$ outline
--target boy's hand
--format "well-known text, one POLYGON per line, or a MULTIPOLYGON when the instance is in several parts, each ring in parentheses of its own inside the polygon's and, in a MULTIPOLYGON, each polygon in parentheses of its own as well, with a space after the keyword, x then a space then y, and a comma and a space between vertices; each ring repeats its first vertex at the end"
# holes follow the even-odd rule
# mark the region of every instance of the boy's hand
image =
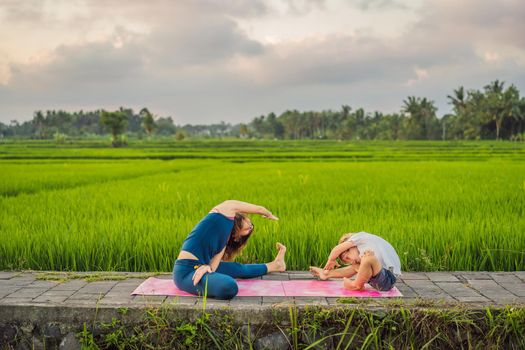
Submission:
POLYGON ((340 266, 337 262, 337 261, 329 259, 326 264, 324 268, 324 270, 328 271, 340 266))

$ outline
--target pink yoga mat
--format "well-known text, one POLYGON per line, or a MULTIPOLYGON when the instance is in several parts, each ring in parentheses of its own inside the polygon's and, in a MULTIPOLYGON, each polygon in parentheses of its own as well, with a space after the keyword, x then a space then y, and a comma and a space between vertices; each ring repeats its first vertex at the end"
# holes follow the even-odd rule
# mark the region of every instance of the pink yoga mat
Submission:
POLYGON ((401 297, 402 295, 398 289, 394 286, 390 291, 382 292, 377 290, 366 284, 364 291, 351 291, 344 288, 342 280, 331 280, 327 281, 311 280, 293 280, 289 281, 282 281, 284 290, 286 296, 316 296, 329 297, 365 297, 369 298, 384 297, 401 297))
MULTIPOLYGON (((384 292, 378 291, 367 285, 364 291, 351 291, 343 288, 341 280, 322 281, 314 280, 300 280, 280 281, 251 279, 246 280, 238 280, 239 290, 237 296, 276 296, 289 297, 296 296, 327 297, 398 297, 403 296, 395 286, 391 291, 384 292)), ((134 295, 155 295, 178 296, 194 296, 178 289, 174 284, 173 280, 151 277, 146 280, 131 293, 134 295)))

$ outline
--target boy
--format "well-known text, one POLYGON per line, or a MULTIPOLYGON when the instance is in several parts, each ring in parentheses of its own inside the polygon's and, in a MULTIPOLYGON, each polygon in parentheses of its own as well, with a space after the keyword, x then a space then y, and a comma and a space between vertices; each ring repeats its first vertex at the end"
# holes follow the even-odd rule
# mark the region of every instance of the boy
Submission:
POLYGON ((361 232, 354 234, 346 234, 341 237, 337 246, 332 249, 324 269, 316 267, 310 267, 311 273, 322 280, 333 278, 343 278, 344 287, 350 290, 360 290, 364 289, 364 284, 368 283, 374 288, 381 291, 388 291, 393 287, 397 279, 397 276, 401 275, 400 260, 394 248, 387 241, 380 237, 366 232, 361 232), (338 258, 348 266, 336 269, 339 265, 336 260, 338 258), (348 278, 357 275, 353 281, 348 278))

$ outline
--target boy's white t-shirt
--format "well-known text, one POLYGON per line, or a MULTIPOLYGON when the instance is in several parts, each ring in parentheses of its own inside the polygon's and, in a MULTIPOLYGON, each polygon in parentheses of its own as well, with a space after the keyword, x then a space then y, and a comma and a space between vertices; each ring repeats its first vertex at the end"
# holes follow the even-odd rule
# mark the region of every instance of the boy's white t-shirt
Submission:
POLYGON ((392 245, 381 237, 365 232, 359 232, 349 237, 346 241, 351 241, 355 243, 361 257, 362 257, 367 250, 373 251, 375 255, 379 260, 383 267, 397 275, 401 275, 401 266, 399 257, 392 245))

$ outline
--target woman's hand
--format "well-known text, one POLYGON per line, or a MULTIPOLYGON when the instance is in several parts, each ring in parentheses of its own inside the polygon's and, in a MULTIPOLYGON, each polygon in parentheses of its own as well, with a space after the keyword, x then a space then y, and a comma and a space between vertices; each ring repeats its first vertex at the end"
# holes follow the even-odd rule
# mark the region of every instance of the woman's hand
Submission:
POLYGON ((263 207, 263 213, 261 215, 266 218, 273 220, 280 220, 277 217, 273 215, 270 211, 263 207))
POLYGON ((197 285, 202 278, 205 273, 212 273, 211 267, 208 265, 201 265, 195 272, 192 278, 194 286, 195 285, 197 285))

